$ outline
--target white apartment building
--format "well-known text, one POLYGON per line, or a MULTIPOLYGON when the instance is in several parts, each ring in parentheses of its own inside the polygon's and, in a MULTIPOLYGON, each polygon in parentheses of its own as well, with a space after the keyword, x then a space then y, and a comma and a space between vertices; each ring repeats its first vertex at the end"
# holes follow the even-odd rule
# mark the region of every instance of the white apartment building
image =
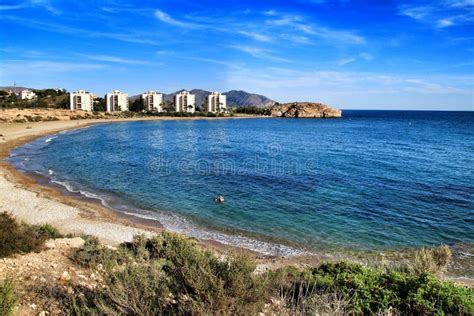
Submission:
POLYGON ((162 106, 163 100, 163 95, 160 93, 153 91, 150 91, 143 93, 141 97, 142 97, 144 108, 147 111, 151 111, 162 112, 163 110, 162 106))
POLYGON ((114 90, 110 93, 107 93, 105 97, 106 103, 106 111, 109 112, 124 111, 128 111, 129 109, 129 101, 128 94, 120 92, 119 90, 114 90))
POLYGON ((30 100, 36 97, 36 95, 33 91, 24 89, 20 93, 20 99, 23 100, 30 100))
POLYGON ((207 112, 218 113, 222 113, 226 111, 226 96, 218 92, 214 92, 207 96, 206 99, 205 105, 205 109, 207 112))
POLYGON ((195 111, 195 95, 191 94, 187 91, 182 91, 175 95, 175 111, 178 112, 185 112, 194 113, 195 111))
POLYGON ((93 111, 94 107, 94 96, 93 94, 83 90, 78 90, 78 91, 71 93, 70 94, 70 110, 74 110, 93 111))

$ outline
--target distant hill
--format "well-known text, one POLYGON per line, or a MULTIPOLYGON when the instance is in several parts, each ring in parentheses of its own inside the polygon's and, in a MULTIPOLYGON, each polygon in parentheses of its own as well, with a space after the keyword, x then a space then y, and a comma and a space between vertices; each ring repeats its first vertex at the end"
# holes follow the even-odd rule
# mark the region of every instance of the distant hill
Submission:
POLYGON ((17 94, 21 92, 23 90, 29 90, 34 91, 38 89, 29 88, 25 87, 13 86, 2 86, 4 87, 0 87, 0 91, 1 90, 11 91, 17 94))
MULTIPOLYGON (((255 94, 244 91, 238 90, 230 90, 232 91, 222 93, 227 96, 227 105, 230 106, 242 107, 243 106, 255 106, 260 108, 267 107, 274 105, 276 102, 262 95, 255 94)), ((212 92, 206 90, 198 89, 194 89, 189 91, 196 96, 196 103, 198 106, 204 104, 206 96, 212 92)), ((173 93, 164 95, 164 101, 172 101, 175 95, 184 90, 180 90, 173 93)))
MULTIPOLYGON (((245 106, 254 106, 260 108, 270 107, 276 103, 276 102, 262 95, 251 93, 245 91, 239 90, 233 90, 222 93, 227 96, 227 105, 230 106, 242 107, 245 106)), ((206 96, 212 92, 206 90, 198 89, 194 89, 189 91, 196 96, 196 105, 200 106, 204 104, 206 96)), ((26 89, 34 91, 38 89, 24 87, 12 86, 8 86, 4 87, 0 87, 0 90, 11 90, 16 93, 18 93, 23 90, 26 89)), ((164 101, 174 101, 174 96, 185 89, 183 89, 169 94, 163 94, 164 98, 164 101)), ((130 96, 130 101, 133 102, 141 96, 139 95, 130 96)))
POLYGON ((255 106, 261 108, 268 107, 274 105, 276 102, 262 95, 257 94, 249 93, 245 91, 237 90, 232 90, 223 94, 227 95, 227 104, 237 106, 239 107, 244 106, 255 106))

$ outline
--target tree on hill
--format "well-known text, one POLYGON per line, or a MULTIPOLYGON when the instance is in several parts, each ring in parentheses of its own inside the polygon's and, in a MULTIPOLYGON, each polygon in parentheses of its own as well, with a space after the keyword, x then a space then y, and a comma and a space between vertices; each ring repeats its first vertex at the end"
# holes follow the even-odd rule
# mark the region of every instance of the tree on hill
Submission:
POLYGON ((131 103, 129 107, 129 110, 133 112, 140 112, 144 110, 144 103, 142 98, 140 97, 131 103))

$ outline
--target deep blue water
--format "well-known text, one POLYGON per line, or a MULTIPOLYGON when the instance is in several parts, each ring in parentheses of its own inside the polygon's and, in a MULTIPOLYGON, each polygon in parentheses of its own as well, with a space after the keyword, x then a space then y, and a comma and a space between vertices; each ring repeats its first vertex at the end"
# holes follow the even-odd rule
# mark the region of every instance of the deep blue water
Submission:
POLYGON ((247 119, 135 122, 104 124, 39 139, 15 150, 10 160, 21 170, 39 172, 74 191, 102 199, 104 203, 116 209, 148 218, 158 218, 167 228, 205 239, 214 239, 270 253, 291 254, 295 249, 316 250, 331 248, 380 249, 474 242, 474 112, 345 111, 343 119, 247 119), (213 200, 216 195, 225 195, 225 204, 216 204, 213 200))

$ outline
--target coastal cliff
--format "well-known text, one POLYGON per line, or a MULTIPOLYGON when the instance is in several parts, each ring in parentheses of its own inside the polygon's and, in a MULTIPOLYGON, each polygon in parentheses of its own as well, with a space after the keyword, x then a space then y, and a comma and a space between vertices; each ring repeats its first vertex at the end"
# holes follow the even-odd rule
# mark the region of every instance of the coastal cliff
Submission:
POLYGON ((320 103, 300 102, 296 102, 292 103, 279 104, 275 105, 271 108, 271 115, 275 117, 300 118, 338 118, 342 117, 342 112, 340 109, 332 108, 326 105, 320 103))

